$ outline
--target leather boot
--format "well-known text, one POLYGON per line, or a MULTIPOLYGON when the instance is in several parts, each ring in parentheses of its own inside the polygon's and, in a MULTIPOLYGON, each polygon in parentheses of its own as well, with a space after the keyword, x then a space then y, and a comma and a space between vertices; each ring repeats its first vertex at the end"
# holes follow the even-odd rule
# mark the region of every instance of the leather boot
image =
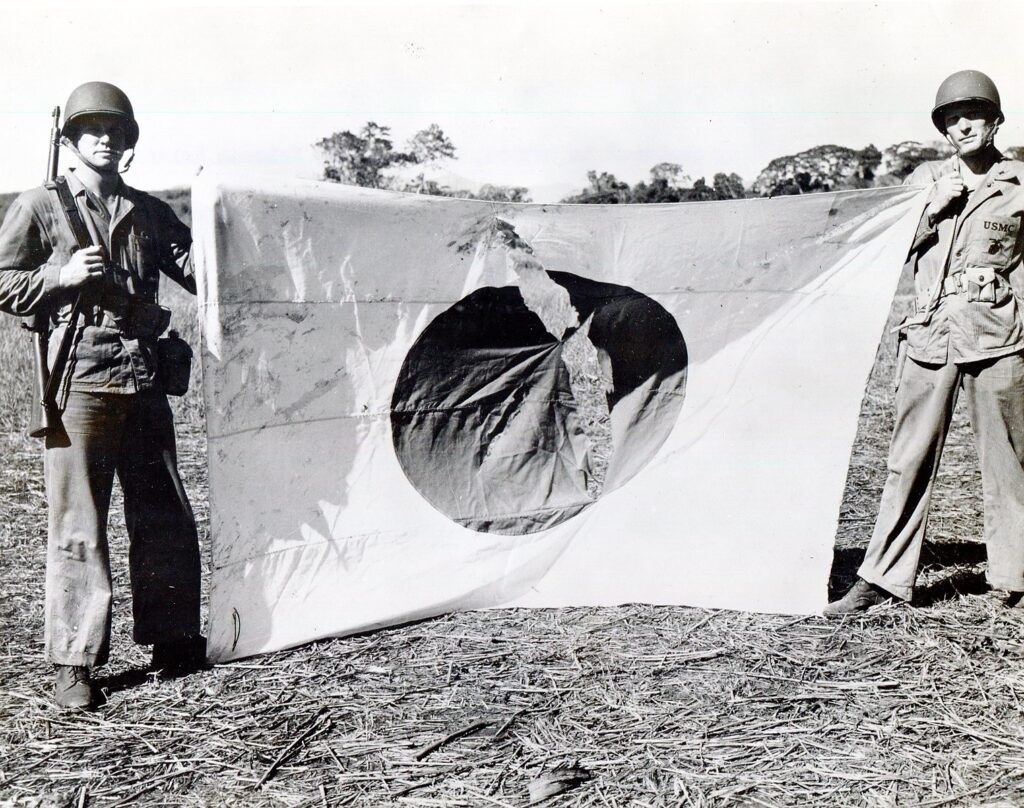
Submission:
POLYGON ((1024 592, 1009 591, 1003 601, 1003 605, 1008 608, 1018 610, 1024 610, 1024 592))
POLYGON ((827 605, 822 613, 827 617, 834 617, 862 613, 874 606, 891 601, 892 597, 889 593, 859 578, 843 598, 827 605))
POLYGON ((64 665, 57 664, 56 669, 54 696, 56 704, 64 709, 92 710, 95 705, 95 698, 92 685, 89 667, 64 665))

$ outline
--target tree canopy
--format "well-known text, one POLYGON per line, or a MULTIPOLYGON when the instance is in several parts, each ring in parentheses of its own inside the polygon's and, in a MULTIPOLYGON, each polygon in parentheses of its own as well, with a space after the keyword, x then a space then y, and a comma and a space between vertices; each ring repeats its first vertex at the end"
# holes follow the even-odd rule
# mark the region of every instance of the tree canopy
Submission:
MULTIPOLYGON (((873 144, 859 150, 836 145, 820 145, 795 154, 772 159, 748 188, 735 172, 715 172, 709 185, 705 177, 693 180, 679 163, 664 161, 651 166, 648 178, 632 185, 605 171, 588 170, 586 188, 561 200, 568 203, 599 204, 662 203, 740 199, 749 196, 771 196, 900 184, 921 162, 944 159, 952 154, 952 148, 942 140, 927 143, 904 141, 879 150, 873 144)), ((365 187, 508 203, 531 202, 528 187, 484 184, 476 191, 448 187, 431 176, 431 169, 456 158, 455 145, 435 122, 412 135, 402 151, 396 148, 389 128, 369 120, 358 133, 348 131, 336 132, 314 144, 324 156, 322 179, 365 187)), ((1024 147, 1009 147, 1003 151, 1011 159, 1024 159, 1024 147)))
POLYGON ((427 176, 427 168, 456 157, 455 146, 435 122, 414 134, 407 143, 404 152, 395 148, 389 127, 369 121, 358 134, 349 131, 337 132, 315 143, 324 156, 322 179, 356 186, 442 196, 470 198, 502 202, 531 202, 528 189, 524 187, 485 184, 475 193, 465 190, 453 189, 427 176), (401 170, 414 165, 423 169, 410 178, 401 170))
POLYGON ((733 199, 742 199, 746 195, 741 177, 734 173, 716 173, 710 186, 703 177, 693 182, 678 164, 663 162, 651 167, 649 181, 642 181, 633 186, 618 180, 612 173, 588 171, 588 187, 577 194, 564 198, 561 202, 589 204, 663 203, 733 199))
POLYGON ((390 169, 412 164, 420 165, 443 159, 454 158, 455 148, 436 123, 412 136, 405 152, 396 150, 390 135, 390 129, 370 120, 358 134, 349 131, 337 132, 319 141, 316 146, 324 154, 323 178, 330 181, 373 188, 393 188, 394 180, 388 173, 390 169))

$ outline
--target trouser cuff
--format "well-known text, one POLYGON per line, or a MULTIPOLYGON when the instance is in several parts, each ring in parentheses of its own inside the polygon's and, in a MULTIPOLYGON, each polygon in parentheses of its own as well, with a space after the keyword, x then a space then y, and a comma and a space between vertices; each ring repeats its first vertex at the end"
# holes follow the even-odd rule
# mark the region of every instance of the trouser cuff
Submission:
POLYGON ((48 650, 46 655, 47 661, 55 665, 59 665, 92 668, 99 667, 106 664, 107 658, 96 654, 65 652, 61 653, 48 650))
POLYGON ((885 591, 891 595, 903 601, 911 601, 913 594, 913 587, 888 581, 887 581, 884 576, 878 575, 873 569, 862 567, 858 570, 858 576, 867 582, 885 591))

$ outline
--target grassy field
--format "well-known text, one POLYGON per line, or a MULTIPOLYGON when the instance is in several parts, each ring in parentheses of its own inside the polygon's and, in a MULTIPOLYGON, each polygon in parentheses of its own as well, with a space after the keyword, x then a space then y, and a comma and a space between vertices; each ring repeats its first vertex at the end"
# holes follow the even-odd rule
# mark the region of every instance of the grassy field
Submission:
MULTIPOLYGON (((675 607, 631 606, 458 614, 233 663, 168 681, 149 672, 147 650, 131 644, 123 519, 115 514, 110 532, 116 585, 111 664, 98 672, 107 703, 95 714, 65 715, 50 704, 51 670, 41 659, 45 516, 39 444, 20 435, 27 415, 28 343, 12 318, 0 318, 0 508, 0 621, 0 806, 25 806, 524 806, 560 784, 567 789, 542 803, 551 806, 736 806, 1000 807, 1024 805, 1024 610, 1008 610, 984 589, 980 486, 969 430, 959 410, 937 489, 928 551, 917 601, 842 622, 675 607)), ((837 537, 834 581, 841 589, 851 581, 876 511, 891 420, 892 345, 882 344, 864 403, 837 537)), ((176 404, 182 472, 205 538, 209 526, 202 405, 192 392, 176 404)), ((175 324, 197 348, 189 298, 170 292, 163 298, 178 311, 175 324)))

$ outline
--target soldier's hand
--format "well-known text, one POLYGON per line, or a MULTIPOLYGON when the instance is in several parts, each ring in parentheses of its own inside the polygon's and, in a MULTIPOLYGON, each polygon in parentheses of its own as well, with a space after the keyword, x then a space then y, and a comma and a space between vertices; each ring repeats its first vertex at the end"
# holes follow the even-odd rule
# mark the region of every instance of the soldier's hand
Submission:
POLYGON ((74 253, 69 261, 60 269, 59 278, 60 288, 72 290, 79 289, 103 277, 104 261, 101 248, 96 246, 90 246, 74 253))
POLYGON ((928 203, 927 212, 932 221, 937 220, 944 211, 965 193, 966 187, 960 172, 954 172, 941 177, 936 181, 932 200, 928 203))

